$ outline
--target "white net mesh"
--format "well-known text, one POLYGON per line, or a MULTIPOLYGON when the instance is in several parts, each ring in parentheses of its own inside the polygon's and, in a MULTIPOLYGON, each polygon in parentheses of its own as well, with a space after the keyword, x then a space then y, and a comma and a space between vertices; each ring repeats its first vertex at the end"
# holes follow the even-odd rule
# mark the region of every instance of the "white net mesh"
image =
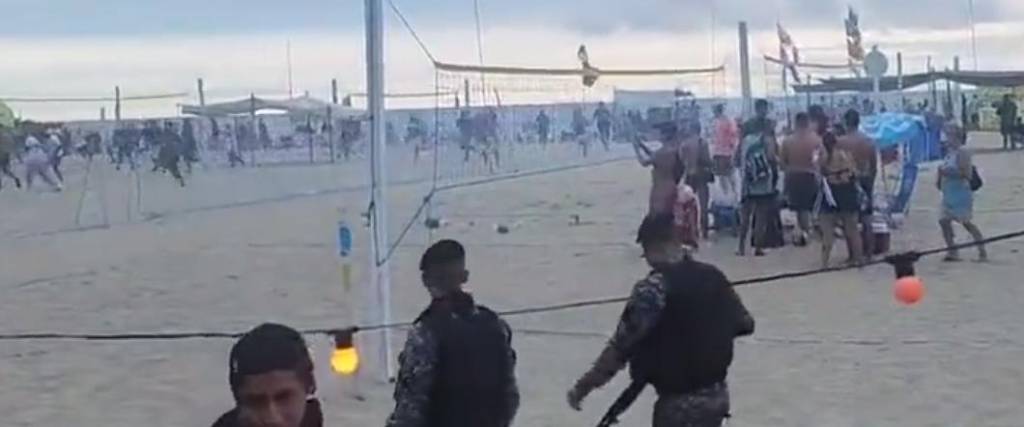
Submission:
POLYGON ((692 93, 708 85, 709 73, 639 71, 627 76, 601 74, 591 86, 584 85, 582 74, 569 70, 478 69, 450 69, 442 64, 436 72, 434 108, 388 110, 389 158, 392 162, 388 176, 391 183, 410 184, 411 188, 392 193, 389 202, 393 208, 393 245, 400 248, 404 241, 411 241, 417 255, 435 236, 447 233, 446 228, 489 227, 500 233, 508 232, 517 222, 516 212, 491 212, 485 203, 477 204, 474 211, 450 211, 445 207, 460 197, 459 189, 477 184, 584 167, 633 158, 632 143, 637 136, 649 108, 685 107, 696 100, 692 93))

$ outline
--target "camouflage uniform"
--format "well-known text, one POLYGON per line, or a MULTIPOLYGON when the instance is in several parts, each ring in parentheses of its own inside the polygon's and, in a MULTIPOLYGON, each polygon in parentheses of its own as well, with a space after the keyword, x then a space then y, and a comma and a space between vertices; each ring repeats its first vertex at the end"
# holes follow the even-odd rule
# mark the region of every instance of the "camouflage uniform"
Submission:
MULTIPOLYGON (((574 387, 574 392, 586 395, 592 390, 604 386, 621 370, 628 364, 627 355, 656 327, 667 300, 664 274, 653 272, 636 284, 633 290, 614 334, 589 371, 581 377, 574 387)), ((720 426, 729 413, 729 397, 727 385, 723 382, 690 394, 660 396, 655 406, 653 427, 715 427, 720 426)))
MULTIPOLYGON (((396 407, 386 423, 386 427, 427 427, 428 413, 430 409, 431 395, 440 362, 438 339, 423 322, 417 322, 413 326, 408 335, 404 348, 399 357, 400 367, 394 395, 396 407)), ((515 414, 518 409, 520 396, 514 376, 514 370, 510 370, 511 379, 508 389, 504 391, 508 414, 515 414)), ((508 355, 511 368, 515 366, 516 356, 510 345, 508 355)), ((511 341, 511 329, 502 320, 507 340, 511 341)), ((510 418, 505 425, 511 425, 513 420, 510 418)))

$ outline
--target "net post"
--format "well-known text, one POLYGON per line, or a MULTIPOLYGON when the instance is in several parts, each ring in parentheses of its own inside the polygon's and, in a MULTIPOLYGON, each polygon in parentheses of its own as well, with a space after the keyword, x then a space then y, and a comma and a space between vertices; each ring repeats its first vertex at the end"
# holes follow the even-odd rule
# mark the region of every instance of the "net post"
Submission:
POLYGON ((748 42, 749 44, 747 22, 741 21, 738 26, 739 36, 739 43, 740 65, 743 106, 742 110, 744 117, 749 116, 752 110, 752 100, 748 42))
MULTIPOLYGON (((257 132, 256 107, 256 99, 253 91, 250 94, 250 116, 249 131, 246 136, 251 139, 251 135, 257 132)), ((250 146, 250 164, 255 166, 256 162, 255 151, 255 147, 251 140, 246 142, 248 142, 250 146)), ((239 135, 235 135, 237 142, 239 135)), ((240 152, 237 153, 241 156, 240 152)))
MULTIPOLYGON (((376 323, 391 324, 389 259, 380 255, 386 252, 389 240, 387 230, 388 223, 385 160, 386 152, 385 127, 383 51, 383 23, 382 0, 365 0, 366 14, 366 41, 368 96, 367 110, 370 123, 371 161, 371 201, 370 224, 372 228, 371 249, 371 261, 372 283, 376 323)), ((389 380, 394 372, 390 342, 390 329, 382 329, 378 334, 378 359, 383 369, 381 373, 384 380, 389 380)))
POLYGON ((206 107, 205 97, 205 93, 204 82, 203 78, 197 78, 197 87, 198 99, 200 107, 206 107))
MULTIPOLYGON (((334 128, 334 123, 332 111, 332 105, 328 105, 326 108, 326 115, 328 136, 328 140, 329 154, 331 158, 330 163, 335 163, 336 161, 335 147, 334 128)), ((337 100, 335 95, 334 100, 335 105, 337 100)))

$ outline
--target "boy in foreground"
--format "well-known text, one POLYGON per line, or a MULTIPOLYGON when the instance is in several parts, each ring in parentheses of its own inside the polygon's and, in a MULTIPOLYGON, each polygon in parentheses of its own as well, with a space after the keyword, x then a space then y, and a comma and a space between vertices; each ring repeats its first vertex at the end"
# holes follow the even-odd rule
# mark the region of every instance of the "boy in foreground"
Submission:
POLYGON ((313 364, 302 336, 296 331, 286 326, 268 323, 259 326, 245 334, 231 349, 229 363, 229 383, 237 406, 219 418, 211 427, 323 427, 323 417, 319 401, 315 398, 316 384, 313 374, 313 364))

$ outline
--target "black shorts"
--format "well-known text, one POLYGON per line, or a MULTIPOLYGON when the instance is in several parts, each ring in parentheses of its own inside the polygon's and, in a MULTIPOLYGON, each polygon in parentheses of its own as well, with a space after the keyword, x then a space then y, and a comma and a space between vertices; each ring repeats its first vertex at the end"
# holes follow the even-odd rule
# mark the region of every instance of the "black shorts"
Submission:
POLYGON ((817 201, 819 184, 818 178, 816 174, 808 172, 788 172, 785 176, 785 190, 789 208, 794 211, 805 212, 813 210, 817 201))
POLYGON ((850 182, 842 184, 829 184, 832 194, 837 206, 831 206, 822 197, 822 213, 861 213, 860 198, 860 193, 855 182, 850 182))

